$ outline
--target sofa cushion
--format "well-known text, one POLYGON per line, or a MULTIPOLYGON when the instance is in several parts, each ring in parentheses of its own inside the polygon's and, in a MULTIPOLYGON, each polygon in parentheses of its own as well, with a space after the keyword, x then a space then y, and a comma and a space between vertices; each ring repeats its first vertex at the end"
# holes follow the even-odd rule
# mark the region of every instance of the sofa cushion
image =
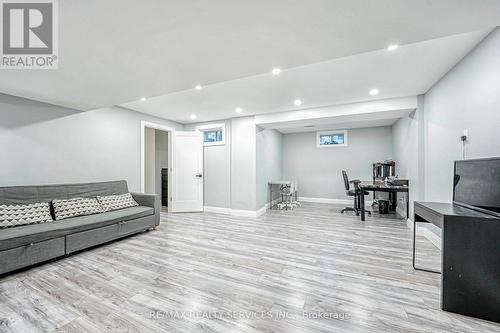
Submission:
POLYGON ((4 204, 7 205, 32 203, 45 202, 49 202, 55 199, 67 199, 79 197, 91 197, 112 195, 128 193, 127 183, 123 180, 119 181, 115 181, 94 183, 65 184, 57 185, 14 186, 12 187, 0 187, 0 205, 4 204))
POLYGON ((48 202, 44 202, 42 203, 11 205, 0 205, 0 228, 14 227, 23 225, 44 223, 53 221, 50 212, 50 207, 48 202))
POLYGON ((71 217, 88 215, 100 213, 104 213, 104 210, 96 198, 70 198, 72 199, 58 200, 58 199, 51 201, 54 209, 54 214, 55 220, 59 220, 66 219, 71 217))
POLYGON ((4 229, 0 229, 0 251, 46 240, 78 232, 84 231, 109 225, 122 221, 127 221, 151 215, 154 219, 154 209, 149 207, 139 206, 93 215, 75 217, 51 223, 27 225, 4 229))
POLYGON ((111 211, 131 207, 139 205, 134 199, 130 193, 126 193, 119 195, 101 196, 97 196, 97 199, 101 205, 104 211, 111 211))

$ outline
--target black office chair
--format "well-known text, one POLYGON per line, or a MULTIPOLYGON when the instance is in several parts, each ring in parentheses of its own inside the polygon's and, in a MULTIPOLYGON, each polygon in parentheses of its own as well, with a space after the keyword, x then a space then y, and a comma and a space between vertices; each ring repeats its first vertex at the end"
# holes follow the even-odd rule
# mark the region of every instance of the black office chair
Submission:
MULTIPOLYGON (((355 212, 356 216, 360 214, 360 199, 361 191, 359 187, 360 180, 355 180, 349 181, 347 174, 345 170, 343 170, 342 172, 346 193, 347 196, 352 196, 354 201, 353 207, 347 207, 341 210, 341 214, 347 211, 351 211, 355 212), (350 186, 351 182, 353 184, 353 188, 351 190, 350 186)), ((369 193, 365 191, 364 193, 365 195, 369 194, 369 193)), ((371 211, 367 211, 368 214, 371 215, 371 211)))

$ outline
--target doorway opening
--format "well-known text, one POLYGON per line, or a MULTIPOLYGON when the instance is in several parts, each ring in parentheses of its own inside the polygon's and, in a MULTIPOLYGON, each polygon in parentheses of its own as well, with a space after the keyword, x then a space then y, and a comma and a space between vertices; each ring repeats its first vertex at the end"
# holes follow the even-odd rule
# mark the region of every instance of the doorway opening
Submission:
POLYGON ((162 208, 166 210, 170 210, 169 204, 170 192, 169 180, 170 172, 170 160, 169 156, 170 142, 170 134, 175 129, 161 125, 143 121, 141 125, 141 191, 144 193, 159 194, 162 208))
POLYGON ((203 137, 200 131, 177 131, 173 128, 153 123, 141 121, 141 192, 159 194, 162 199, 162 205, 167 207, 168 212, 203 212, 203 137))
POLYGON ((160 194, 162 207, 168 207, 168 137, 168 132, 147 127, 146 126, 145 133, 145 193, 160 194))

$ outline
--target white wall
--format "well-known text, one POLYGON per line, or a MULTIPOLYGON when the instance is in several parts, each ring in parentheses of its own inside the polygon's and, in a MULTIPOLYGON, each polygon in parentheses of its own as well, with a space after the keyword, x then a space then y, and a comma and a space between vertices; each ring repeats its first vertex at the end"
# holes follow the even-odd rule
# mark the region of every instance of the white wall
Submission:
POLYGON ((354 129, 348 130, 348 147, 327 147, 317 148, 316 143, 316 132, 285 134, 283 138, 283 177, 287 179, 297 179, 299 184, 299 196, 304 197, 338 199, 347 199, 341 171, 346 170, 350 179, 372 180, 372 163, 392 158, 392 142, 391 127, 381 127, 354 129))
POLYGON ((499 92, 500 82, 500 29, 497 28, 451 70, 424 95, 419 97, 419 106, 416 113, 410 117, 401 119, 393 126, 394 154, 399 174, 410 178, 410 186, 419 190, 414 200, 451 202, 453 187, 453 162, 462 158, 462 143, 460 139, 464 129, 469 130, 469 141, 466 146, 466 158, 500 156, 500 139, 498 139, 498 130, 500 126, 500 96, 499 92))
POLYGON ((272 180, 278 180, 282 179, 283 167, 283 136, 279 131, 272 129, 265 129, 257 128, 257 134, 256 138, 257 146, 257 155, 256 159, 257 167, 256 185, 257 189, 257 209, 264 207, 269 201, 269 197, 268 182, 272 180))
MULTIPOLYGON (((468 129, 469 141, 466 146, 466 158, 474 158, 500 156, 500 141, 498 133, 500 126, 500 28, 497 28, 451 70, 424 95, 419 97, 419 106, 416 113, 408 118, 400 119, 393 127, 394 155, 400 175, 410 177, 410 218, 413 219, 413 201, 418 200, 441 202, 451 202, 453 189, 453 162, 462 158, 462 144, 460 138, 464 129, 468 129)), ((429 229, 436 234, 440 235, 440 230, 429 224, 429 229)))
POLYGON ((496 156, 500 156, 500 28, 497 28, 447 74, 431 89, 425 94, 425 151, 426 157, 425 180, 425 197, 427 201, 442 201, 447 202, 452 201, 453 161, 462 158, 462 145, 460 138, 464 129, 468 129, 470 140, 467 146, 466 158, 474 158, 496 156))
POLYGON ((125 109, 114 107, 85 112, 81 112, 7 95, 0 94, 0 162, 0 186, 38 184, 103 181, 121 179, 127 180, 131 191, 140 191, 140 144, 141 120, 154 122, 182 130, 183 126, 179 124, 125 109))
POLYGON ((401 177, 405 177, 409 179, 410 188, 409 191, 409 217, 413 217, 413 205, 414 201, 424 200, 425 194, 425 177, 424 172, 425 162, 423 132, 424 117, 423 96, 418 96, 418 109, 407 117, 399 119, 392 127, 393 151, 393 158, 396 163, 396 174, 401 177))
MULTIPOLYGON (((500 156, 500 140, 497 135, 500 124, 500 30, 499 27, 439 81, 419 102, 419 107, 411 117, 400 120, 392 128, 386 127, 349 130, 349 148, 316 148, 315 132, 283 135, 283 178, 299 179, 300 196, 311 197, 346 199, 340 171, 346 168, 351 178, 371 179, 371 162, 395 157, 398 175, 410 177, 411 200, 451 201, 453 161, 461 158, 460 136, 466 127, 469 131, 467 158, 494 156, 500 156)), ((146 120, 181 129, 182 125, 129 110, 115 107, 83 112, 0 94, 0 144, 7 149, 0 149, 0 186, 16 185, 98 181, 126 179, 131 190, 138 191, 140 187, 140 120, 146 120)), ((279 143, 274 147, 261 146, 266 137, 256 134, 255 117, 244 117, 226 120, 226 145, 205 148, 205 205, 247 210, 259 209, 264 200, 264 179, 278 175, 277 169, 260 165, 262 156, 268 156, 279 149, 279 143), (266 147, 267 151, 257 147, 266 147)))
POLYGON ((256 200, 256 129, 254 117, 242 117, 231 119, 231 208, 238 210, 250 210, 254 211, 257 209, 256 200))

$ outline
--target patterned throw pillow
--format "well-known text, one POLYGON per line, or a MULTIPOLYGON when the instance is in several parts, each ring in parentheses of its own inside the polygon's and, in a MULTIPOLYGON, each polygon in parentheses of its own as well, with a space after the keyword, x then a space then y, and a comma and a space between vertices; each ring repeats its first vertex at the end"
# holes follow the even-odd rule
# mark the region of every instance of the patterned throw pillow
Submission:
POLYGON ((50 212, 50 207, 48 202, 44 203, 23 204, 13 205, 0 205, 0 228, 4 228, 18 226, 23 225, 44 223, 49 222, 53 222, 50 212))
POLYGON ((73 199, 58 200, 60 199, 53 200, 52 203, 54 209, 54 213, 56 220, 60 220, 72 217, 78 216, 95 214, 105 212, 99 203, 96 198, 71 198, 73 199))
POLYGON ((133 199, 131 193, 126 193, 121 195, 99 196, 97 198, 100 203, 105 211, 111 211, 131 207, 140 205, 133 199))

